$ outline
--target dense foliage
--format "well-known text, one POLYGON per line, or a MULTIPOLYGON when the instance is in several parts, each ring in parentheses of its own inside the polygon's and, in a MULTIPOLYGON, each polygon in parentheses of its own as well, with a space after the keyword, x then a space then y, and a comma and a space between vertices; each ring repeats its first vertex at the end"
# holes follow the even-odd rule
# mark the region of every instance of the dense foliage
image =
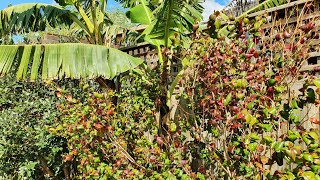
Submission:
MULTIPOLYGON (((319 32, 314 28, 315 24, 308 21, 277 25, 268 30, 262 27, 268 17, 260 16, 250 22, 248 18, 232 20, 221 12, 216 12, 210 16, 207 32, 197 31, 198 25, 193 26, 192 42, 187 46, 181 46, 177 54, 177 44, 169 44, 173 24, 168 23, 162 28, 154 28, 164 33, 160 35, 166 42, 162 52, 163 60, 154 70, 143 66, 138 69, 130 69, 129 73, 120 75, 112 82, 98 77, 95 81, 84 79, 80 80, 50 81, 42 84, 36 83, 15 82, 10 77, 1 80, 0 91, 0 177, 15 179, 208 179, 303 179, 307 180, 320 179, 320 147, 319 130, 320 120, 311 110, 319 107, 320 81, 315 72, 320 70, 302 71, 300 66, 308 60, 308 53, 313 49, 312 40, 319 39, 319 32), (182 69, 176 77, 170 77, 170 65, 175 60, 181 61, 182 69)), ((175 10, 188 5, 188 14, 191 8, 188 3, 180 4, 171 0, 165 0, 165 4, 156 4, 163 8, 163 14, 159 13, 159 25, 163 24, 164 15, 175 17, 177 22, 181 16, 171 12, 170 7, 175 10)), ((135 11, 153 5, 141 0, 131 12, 133 17, 135 11)), ((75 7, 91 5, 81 0, 82 4, 74 3, 75 7)), ((120 1, 130 5, 136 1, 120 1)), ((188 19, 186 25, 194 20, 188 19)), ((146 13, 152 12, 147 9, 146 13)), ((196 3, 200 1, 189 1, 196 3)))
POLYGON ((1 138, 0 143, 0 177, 18 179, 22 178, 33 179, 42 179, 48 175, 53 176, 58 175, 62 175, 61 167, 62 163, 61 158, 61 154, 66 150, 64 147, 64 141, 60 138, 50 135, 46 128, 46 126, 52 125, 60 113, 56 108, 56 99, 53 92, 48 88, 42 84, 26 83, 19 83, 12 80, 14 78, 1 79, 0 88, 1 95, 0 96, 0 134, 1 138))
POLYGON ((79 98, 74 98, 68 93, 57 92, 66 101, 58 107, 63 112, 59 123, 50 131, 68 140, 69 153, 64 155, 64 160, 73 165, 74 171, 69 175, 80 178, 98 177, 111 178, 180 178, 184 179, 195 178, 203 179, 211 177, 220 178, 235 177, 245 179, 261 179, 263 175, 269 179, 319 179, 319 134, 318 129, 319 120, 315 117, 298 116, 303 108, 318 104, 317 87, 318 81, 311 72, 300 72, 299 67, 308 58, 305 52, 309 51, 309 40, 318 37, 313 34, 312 23, 308 23, 311 29, 292 32, 288 29, 276 33, 263 31, 257 24, 262 25, 263 17, 259 18, 252 23, 241 21, 227 26, 227 32, 221 32, 221 28, 215 25, 221 15, 215 14, 216 18, 209 23, 213 30, 210 34, 197 33, 192 46, 182 53, 183 58, 184 74, 178 84, 186 90, 175 96, 179 103, 176 110, 159 119, 162 106, 160 80, 156 77, 156 71, 135 71, 122 78, 120 93, 110 93, 94 92, 84 85, 85 90, 79 98), (302 84, 298 90, 292 90, 293 84, 299 80, 302 84), (284 165, 292 165, 293 168, 279 169, 284 165), (306 121, 312 124, 308 128, 304 127, 306 121), (265 39, 266 33, 273 38, 265 39), (112 96, 117 96, 116 102, 112 96))
POLYGON ((292 26, 285 24, 280 28, 275 26, 273 30, 264 30, 259 27, 265 22, 264 17, 257 17, 255 21, 250 23, 241 20, 236 23, 220 28, 217 22, 220 21, 221 15, 217 13, 212 15, 209 24, 213 30, 211 35, 218 38, 211 38, 206 35, 195 40, 192 47, 188 51, 188 60, 195 62, 191 79, 186 86, 186 91, 191 107, 190 112, 196 113, 193 123, 194 129, 193 134, 199 137, 198 142, 200 161, 197 171, 201 171, 209 176, 218 178, 229 177, 260 179, 265 176, 269 179, 319 179, 320 168, 319 163, 320 150, 319 143, 319 121, 313 114, 309 114, 309 118, 302 114, 302 108, 310 110, 311 104, 318 105, 318 96, 315 91, 316 87, 313 81, 317 82, 312 73, 299 71, 302 63, 306 61, 310 45, 310 40, 319 37, 312 32, 314 26, 313 22, 308 22, 304 25, 298 23, 292 26), (307 127, 306 120, 314 123, 307 127), (286 164, 288 168, 284 169, 280 167, 286 164), (297 81, 301 84, 295 89, 297 81))

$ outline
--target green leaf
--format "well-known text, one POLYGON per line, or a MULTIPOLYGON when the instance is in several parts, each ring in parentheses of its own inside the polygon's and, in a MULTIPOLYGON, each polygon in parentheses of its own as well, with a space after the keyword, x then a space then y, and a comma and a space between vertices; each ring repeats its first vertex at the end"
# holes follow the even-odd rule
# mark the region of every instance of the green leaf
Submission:
POLYGON ((235 30, 236 26, 233 24, 227 26, 229 31, 231 31, 235 30))
POLYGON ((199 172, 197 174, 197 179, 201 180, 205 180, 206 179, 204 175, 199 172))
POLYGON ((294 109, 298 109, 299 108, 297 102, 295 100, 291 100, 290 103, 290 107, 294 109))
POLYGON ((284 142, 275 142, 273 145, 273 149, 278 153, 282 151, 283 150, 284 142))
POLYGON ((130 19, 132 23, 138 23, 146 25, 151 25, 153 20, 155 19, 154 15, 153 15, 152 11, 148 6, 148 4, 146 0, 140 0, 140 4, 132 8, 131 7, 129 11, 127 11, 127 15, 130 19))
POLYGON ((253 41, 249 41, 251 42, 248 42, 248 49, 254 48, 255 44, 253 41))
POLYGON ((285 150, 285 152, 294 162, 296 160, 297 152, 297 151, 293 149, 289 150, 287 150, 289 149, 285 150))
POLYGON ((231 102, 232 98, 232 93, 229 93, 223 103, 224 103, 224 106, 226 106, 231 102))
POLYGON ((177 130, 177 126, 173 121, 171 124, 170 122, 169 130, 172 132, 176 132, 177 130))
POLYGON ((17 55, 19 47, 25 50, 21 59, 15 59, 20 62, 17 77, 19 79, 26 79, 26 77, 29 61, 33 60, 31 72, 31 80, 36 80, 41 72, 42 79, 53 79, 70 78, 74 79, 85 78, 95 78, 100 76, 107 79, 112 79, 119 74, 125 72, 138 66, 143 62, 141 59, 133 57, 116 49, 108 48, 104 46, 75 43, 67 43, 63 44, 51 44, 27 46, 7 45, 0 45, 0 64, 1 74, 5 75, 9 73, 14 59, 17 55), (44 47, 44 52, 41 51, 41 46, 44 47), (43 69, 39 69, 41 63, 43 69), (31 51, 34 47, 36 51, 31 51))
POLYGON ((59 125, 56 127, 56 131, 59 131, 63 129, 63 126, 61 125, 59 125))
POLYGON ((218 36, 218 38, 225 37, 229 35, 230 33, 230 32, 227 27, 229 26, 225 26, 220 29, 219 30, 217 34, 218 36))
POLYGON ((253 142, 253 143, 248 144, 248 148, 250 151, 251 152, 255 151, 258 145, 258 143, 257 142, 253 142))
POLYGON ((268 109, 267 108, 263 110, 263 111, 267 117, 270 117, 269 114, 274 115, 277 113, 277 110, 273 107, 268 109))
POLYGON ((306 161, 313 162, 313 158, 311 154, 303 154, 303 157, 306 161))
POLYGON ((288 139, 293 142, 297 139, 302 137, 301 136, 299 133, 300 132, 289 130, 288 130, 288 139))
POLYGON ((290 172, 287 172, 287 174, 281 177, 280 180, 295 180, 296 179, 295 175, 290 172))
POLYGON ((301 175, 302 178, 303 176, 304 180, 314 180, 315 178, 315 174, 311 171, 304 171, 301 175))
POLYGON ((315 149, 319 147, 319 144, 317 143, 313 143, 315 144, 310 144, 310 148, 313 149, 315 149))
POLYGON ((243 149, 243 152, 245 156, 248 156, 249 155, 249 151, 247 149, 243 149))
POLYGON ((245 110, 244 110, 241 112, 245 115, 246 123, 248 123, 250 128, 253 128, 251 127, 259 122, 259 121, 247 111, 245 110))
POLYGON ((266 144, 270 144, 274 142, 275 141, 272 137, 268 136, 264 136, 263 139, 266 144))
POLYGON ((273 108, 268 109, 269 114, 275 115, 277 112, 276 108, 272 107, 273 108))
POLYGON ((25 78, 26 76, 27 71, 29 63, 32 47, 31 45, 26 45, 28 46, 25 46, 21 60, 21 62, 17 72, 17 80, 20 80, 25 78))
POLYGON ((307 134, 306 134, 302 136, 302 140, 308 145, 311 144, 312 141, 310 140, 307 134))
POLYGON ((316 141, 320 140, 319 139, 319 136, 318 135, 315 131, 311 131, 310 133, 309 131, 309 136, 315 140, 316 141))
POLYGON ((252 110, 255 104, 254 101, 252 101, 248 103, 247 106, 248 109, 252 110))
POLYGON ((289 117, 289 120, 293 121, 294 123, 299 124, 300 122, 299 112, 298 109, 295 109, 291 110, 289 117))
POLYGON ((320 158, 318 154, 316 153, 312 153, 312 157, 315 159, 319 159, 320 158))
POLYGON ((262 26, 263 22, 264 21, 259 20, 261 21, 256 21, 254 24, 254 28, 257 30, 262 26))
POLYGON ((180 81, 184 74, 184 70, 181 70, 175 78, 173 82, 172 82, 169 90, 167 94, 168 98, 167 96, 167 106, 170 107, 171 107, 171 98, 174 92, 176 86, 180 81))
POLYGON ((282 86, 275 86, 274 88, 277 93, 281 93, 284 92, 285 88, 282 86))
POLYGON ((260 138, 256 133, 252 133, 249 135, 252 141, 256 141, 261 139, 260 138))
POLYGON ((297 136, 293 134, 294 135, 289 135, 288 138, 291 142, 293 142, 299 137, 297 136))
POLYGON ((164 47, 170 47, 170 41, 172 37, 179 38, 182 36, 186 37, 186 32, 191 32, 194 24, 202 19, 201 12, 202 14, 203 8, 199 1, 172 0, 163 0, 159 5, 153 12, 155 19, 151 25, 149 25, 150 29, 148 33, 145 33, 148 39, 164 40, 164 47))
POLYGON ((259 126, 265 130, 267 132, 271 132, 273 129, 273 125, 271 124, 263 124, 259 123, 259 126))
POLYGON ((17 54, 19 47, 20 46, 0 46, 0 75, 1 77, 5 75, 10 72, 11 68, 17 54))
POLYGON ((316 85, 317 88, 320 88, 320 78, 318 78, 313 81, 314 85, 316 85))
POLYGON ((99 157, 94 157, 94 162, 97 163, 101 162, 99 157))
POLYGON ((71 5, 73 4, 74 0, 55 0, 55 2, 62 6, 71 5))
POLYGON ((70 11, 58 6, 48 4, 36 3, 27 3, 29 4, 24 4, 12 6, 4 9, 0 11, 0 35, 6 35, 10 32, 11 34, 16 33, 33 31, 33 32, 45 30, 48 25, 52 27, 56 27, 60 26, 64 24, 67 25, 71 25, 73 22, 70 11))
POLYGON ((318 172, 319 168, 320 170, 320 165, 311 165, 311 169, 315 172, 318 172))
POLYGON ((307 101, 310 103, 314 103, 315 102, 315 98, 316 96, 314 90, 312 88, 308 88, 307 91, 307 101))
POLYGON ((235 81, 234 87, 237 88, 246 88, 248 85, 248 81, 245 79, 239 79, 235 81))
POLYGON ((33 61, 31 71, 30 80, 33 81, 37 79, 39 77, 37 77, 40 66, 41 58, 41 46, 36 44, 35 49, 33 56, 33 61))
POLYGON ((216 19, 214 23, 214 25, 216 29, 220 29, 221 25, 221 21, 218 19, 216 19))

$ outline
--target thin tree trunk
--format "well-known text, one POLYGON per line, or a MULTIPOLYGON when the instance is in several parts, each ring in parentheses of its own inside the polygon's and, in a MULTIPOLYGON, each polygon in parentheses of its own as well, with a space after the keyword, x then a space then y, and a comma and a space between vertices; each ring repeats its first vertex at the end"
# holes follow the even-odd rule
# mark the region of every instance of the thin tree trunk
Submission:
POLYGON ((39 161, 40 161, 41 167, 42 170, 45 175, 49 175, 49 177, 51 177, 55 178, 54 174, 48 166, 47 161, 42 157, 38 157, 39 161))
MULTIPOLYGON (((110 80, 102 78, 103 77, 96 78, 96 82, 99 83, 100 87, 101 88, 103 92, 114 91, 118 92, 119 90, 120 92, 120 84, 119 80, 120 78, 118 75, 114 80, 110 80)), ((113 97, 112 98, 112 102, 115 106, 117 103, 118 98, 115 96, 113 97)))
POLYGON ((65 180, 71 180, 70 173, 69 163, 63 163, 63 169, 65 180))

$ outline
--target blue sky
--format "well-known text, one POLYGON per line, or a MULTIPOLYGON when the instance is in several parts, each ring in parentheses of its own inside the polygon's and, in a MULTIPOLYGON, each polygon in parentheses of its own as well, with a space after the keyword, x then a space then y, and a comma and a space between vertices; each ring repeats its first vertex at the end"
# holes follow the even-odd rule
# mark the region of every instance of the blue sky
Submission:
MULTIPOLYGON (((4 9, 5 8, 10 4, 14 5, 18 4, 27 3, 35 3, 33 2, 44 3, 51 4, 55 2, 54 0, 0 0, 1 1, 0 5, 0 9, 4 9)), ((112 8, 118 8, 120 7, 118 3, 113 0, 109 0, 108 3, 108 8, 114 9, 112 8)))
MULTIPOLYGON (((223 6, 227 4, 230 0, 206 0, 203 4, 204 8, 205 6, 204 14, 203 12, 204 19, 207 19, 211 13, 215 10, 219 10, 223 8, 223 6)), ((5 8, 10 4, 15 5, 17 4, 37 2, 42 3, 46 3, 51 4, 55 2, 54 0, 0 0, 1 1, 0 6, 0 10, 5 8)), ((113 0, 109 0, 108 3, 108 7, 109 9, 120 8, 119 4, 113 0)))

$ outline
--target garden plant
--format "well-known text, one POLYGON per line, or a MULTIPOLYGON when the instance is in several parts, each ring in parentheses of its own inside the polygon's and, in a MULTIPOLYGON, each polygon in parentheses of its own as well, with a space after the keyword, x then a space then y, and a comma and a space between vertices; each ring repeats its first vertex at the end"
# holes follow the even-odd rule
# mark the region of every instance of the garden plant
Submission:
MULTIPOLYGON (((123 66, 132 59, 136 64, 108 75, 86 73, 61 80, 64 74, 55 74, 54 66, 46 66, 51 75, 58 75, 56 79, 48 75, 43 83, 15 82, 10 75, 1 80, 0 125, 0 176, 9 179, 261 179, 293 179, 320 180, 320 119, 313 109, 319 109, 320 80, 317 76, 318 68, 305 70, 301 67, 310 61, 309 53, 317 49, 313 44, 313 40, 319 40, 319 34, 314 19, 306 20, 305 16, 313 10, 312 5, 306 4, 293 23, 287 23, 292 13, 288 13, 284 21, 269 20, 268 13, 249 20, 245 15, 235 18, 227 16, 225 12, 216 11, 211 15, 205 30, 198 23, 202 9, 199 0, 181 1, 166 0, 160 1, 119 1, 130 9, 127 14, 132 22, 148 25, 140 37, 152 44, 158 49, 159 57, 158 67, 151 69, 144 64, 134 69, 141 62, 127 55, 123 57, 129 61, 121 61, 123 66), (170 65, 175 60, 181 62, 182 70, 172 78, 170 65), (272 25, 270 29, 264 28, 267 23, 272 25)), ((59 1, 61 5, 73 5, 80 15, 76 16, 86 36, 93 45, 83 45, 82 49, 95 47, 102 44, 101 34, 103 27, 94 23, 98 13, 104 11, 94 7, 105 7, 106 1, 59 1), (84 15, 82 8, 88 8, 84 15)), ((23 45, 23 52, 14 56, 13 71, 18 71, 18 77, 25 79, 31 69, 31 76, 39 76, 28 63, 21 65, 32 57, 38 46, 31 47, 29 56, 25 55, 27 46, 23 45)), ((46 49, 42 61, 50 63, 59 59, 61 55, 46 56, 46 49)), ((88 66, 88 72, 95 71, 98 66, 88 66)), ((249 10, 253 12, 262 9, 262 5, 249 10)), ((62 10, 70 16, 71 10, 67 8, 62 10)), ((277 3, 266 3, 271 7, 277 3)), ((4 46, 10 50, 14 46, 4 46)))

